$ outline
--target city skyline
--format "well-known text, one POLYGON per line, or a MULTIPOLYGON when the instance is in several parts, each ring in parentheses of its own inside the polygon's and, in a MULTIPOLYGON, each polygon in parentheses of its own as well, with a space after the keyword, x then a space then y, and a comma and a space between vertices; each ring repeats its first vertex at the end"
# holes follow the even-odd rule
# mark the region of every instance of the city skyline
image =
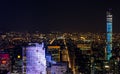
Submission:
POLYGON ((0 16, 0 31, 37 31, 46 32, 53 31, 72 32, 106 32, 106 14, 107 8, 112 8, 113 12, 113 32, 120 32, 119 29, 120 28, 119 26, 120 20, 119 22, 120 17, 119 2, 111 0, 95 0, 91 1, 87 0, 83 1, 70 1, 72 0, 66 1, 61 1, 63 0, 57 1, 54 0, 50 1, 37 1, 33 0, 25 1, 19 0, 21 1, 14 0, 16 1, 11 1, 7 0, 9 1, 0 1, 0 11, 1 9, 0 16))

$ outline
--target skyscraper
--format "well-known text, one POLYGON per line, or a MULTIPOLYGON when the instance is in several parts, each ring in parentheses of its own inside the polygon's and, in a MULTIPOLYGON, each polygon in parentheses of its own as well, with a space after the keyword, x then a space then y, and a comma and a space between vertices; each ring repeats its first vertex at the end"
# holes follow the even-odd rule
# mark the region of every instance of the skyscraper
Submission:
POLYGON ((26 69, 23 69, 23 71, 25 74, 46 74, 46 62, 45 53, 44 44, 42 43, 43 44, 35 43, 29 43, 29 45, 24 49, 26 50, 23 55, 23 56, 26 55, 26 60, 23 60, 24 64, 23 64, 23 68, 24 68, 25 65, 26 67, 25 66, 26 69), (25 71, 27 72, 24 72, 25 71))
POLYGON ((109 60, 110 60, 111 56, 112 56, 111 52, 112 48, 112 17, 111 10, 110 8, 107 12, 106 19, 107 23, 106 21, 107 25, 107 44, 106 48, 107 54, 106 59, 109 60))

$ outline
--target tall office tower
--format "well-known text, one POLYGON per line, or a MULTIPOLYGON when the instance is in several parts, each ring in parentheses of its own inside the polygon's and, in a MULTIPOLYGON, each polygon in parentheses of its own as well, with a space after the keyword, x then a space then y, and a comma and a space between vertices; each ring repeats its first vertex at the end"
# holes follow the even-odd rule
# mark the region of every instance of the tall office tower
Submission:
POLYGON ((46 64, 45 53, 44 44, 42 43, 43 44, 33 43, 29 43, 29 45, 27 47, 23 48, 23 53, 24 51, 23 57, 27 57, 25 58, 27 59, 23 58, 23 74, 46 74, 46 64))
POLYGON ((112 17, 111 10, 110 8, 107 12, 106 19, 107 23, 106 21, 107 25, 107 44, 106 49, 107 53, 106 58, 107 60, 111 60, 110 59, 112 55, 111 53, 112 47, 112 17))

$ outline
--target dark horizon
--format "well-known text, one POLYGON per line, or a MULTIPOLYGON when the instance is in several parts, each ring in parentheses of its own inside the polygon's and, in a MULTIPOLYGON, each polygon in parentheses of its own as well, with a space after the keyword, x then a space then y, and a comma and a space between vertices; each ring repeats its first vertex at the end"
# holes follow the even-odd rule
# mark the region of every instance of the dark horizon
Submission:
POLYGON ((72 0, 66 1, 61 0, 59 1, 53 0, 49 1, 45 1, 27 0, 29 1, 19 0, 21 1, 16 0, 12 1, 8 0, 6 1, 0 1, 0 11, 1 9, 0 16, 0 31, 22 31, 20 32, 29 31, 35 31, 48 32, 52 31, 71 32, 106 32, 106 12, 108 8, 112 8, 113 12, 113 32, 120 32, 119 28, 120 28, 119 24, 120 22, 120 11, 119 2, 111 0, 96 0, 88 1, 90 0, 78 1, 70 1, 72 0))

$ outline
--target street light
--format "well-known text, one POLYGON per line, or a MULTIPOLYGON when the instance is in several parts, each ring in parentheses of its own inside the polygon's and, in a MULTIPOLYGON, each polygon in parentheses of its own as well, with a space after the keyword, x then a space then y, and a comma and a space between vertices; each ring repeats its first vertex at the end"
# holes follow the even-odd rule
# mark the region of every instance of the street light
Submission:
POLYGON ((110 66, 109 65, 105 65, 104 67, 105 69, 105 73, 109 73, 110 69, 110 66))
POLYGON ((105 65, 105 68, 108 69, 111 67, 109 65, 105 65))
POLYGON ((19 55, 16 57, 19 59, 22 57, 19 55))

